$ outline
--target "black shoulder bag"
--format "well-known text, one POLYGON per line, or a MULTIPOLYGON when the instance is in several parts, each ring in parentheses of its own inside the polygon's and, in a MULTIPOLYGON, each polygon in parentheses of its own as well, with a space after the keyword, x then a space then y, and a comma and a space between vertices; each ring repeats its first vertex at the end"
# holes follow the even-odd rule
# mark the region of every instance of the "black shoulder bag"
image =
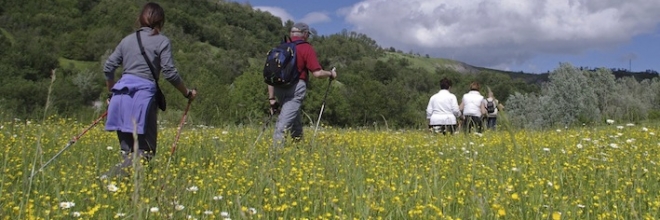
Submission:
POLYGON ((157 90, 155 94, 155 97, 158 108, 165 112, 166 109, 166 101, 165 97, 160 88, 158 82, 158 78, 154 67, 147 56, 143 47, 140 34, 140 30, 139 29, 136 33, 137 38, 140 50, 142 55, 147 63, 154 78, 156 85, 157 90))

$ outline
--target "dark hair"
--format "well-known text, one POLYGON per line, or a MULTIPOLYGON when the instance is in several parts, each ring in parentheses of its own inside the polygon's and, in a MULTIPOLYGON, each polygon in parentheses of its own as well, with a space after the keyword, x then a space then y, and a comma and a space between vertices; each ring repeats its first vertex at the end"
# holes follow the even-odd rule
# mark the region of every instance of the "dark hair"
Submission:
POLYGON ((480 89, 480 84, 477 82, 472 82, 470 85, 470 90, 479 91, 480 89))
POLYGON ((441 80, 440 81, 440 85, 441 89, 445 89, 445 90, 450 88, 452 85, 452 84, 451 80, 450 80, 445 77, 441 80))
POLYGON ((159 4, 152 2, 148 2, 150 3, 145 4, 138 18, 138 20, 140 27, 149 27, 153 29, 152 35, 159 34, 164 24, 165 18, 165 14, 163 8, 159 4))

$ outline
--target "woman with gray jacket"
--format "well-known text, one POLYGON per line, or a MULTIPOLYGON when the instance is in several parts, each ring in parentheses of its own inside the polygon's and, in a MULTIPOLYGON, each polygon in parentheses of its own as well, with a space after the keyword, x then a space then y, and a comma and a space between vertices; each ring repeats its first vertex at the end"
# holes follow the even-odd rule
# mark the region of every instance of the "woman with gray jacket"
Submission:
MULTIPOLYGON (((134 33, 128 35, 122 40, 104 64, 103 70, 105 74, 107 87, 109 91, 108 111, 105 129, 109 131, 116 131, 121 148, 123 161, 101 177, 108 177, 118 175, 124 176, 128 173, 124 169, 132 165, 134 139, 132 134, 137 132, 138 155, 147 162, 155 155, 157 146, 157 110, 159 106, 156 97, 160 92, 157 83, 160 71, 167 81, 178 89, 184 97, 190 100, 194 100, 198 92, 187 88, 174 65, 170 41, 167 37, 161 34, 165 19, 164 9, 156 3, 152 2, 145 4, 138 18, 140 29, 134 33), (123 63, 123 72, 119 80, 115 82, 115 70, 123 63)), ((164 106, 160 108, 164 111, 164 106)))

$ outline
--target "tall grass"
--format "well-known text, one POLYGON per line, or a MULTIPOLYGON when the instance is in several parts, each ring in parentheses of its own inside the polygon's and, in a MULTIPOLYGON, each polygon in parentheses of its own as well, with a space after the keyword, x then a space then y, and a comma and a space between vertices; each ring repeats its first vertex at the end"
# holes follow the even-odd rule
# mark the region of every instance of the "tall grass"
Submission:
POLYGON ((113 218, 184 219, 188 218, 207 219, 310 219, 544 219, 660 219, 659 145, 657 125, 616 124, 604 127, 591 127, 541 132, 533 131, 485 132, 482 136, 461 134, 450 136, 434 135, 421 131, 377 131, 327 128, 319 131, 312 147, 313 128, 306 128, 306 139, 300 143, 289 143, 275 160, 268 154, 272 129, 267 130, 255 147, 251 147, 260 131, 260 127, 222 128, 188 125, 184 129, 169 170, 164 169, 169 155, 168 148, 174 140, 176 128, 168 127, 160 129, 158 155, 143 169, 135 169, 140 178, 100 180, 96 176, 121 160, 115 133, 101 131, 101 125, 91 131, 29 183, 31 189, 25 186, 35 152, 35 145, 39 139, 46 157, 54 155, 70 137, 86 127, 89 123, 55 118, 41 123, 3 123, 0 132, 0 140, 3 147, 0 183, 1 219, 109 219, 113 218), (76 206, 70 207, 62 202, 73 202, 76 206), (40 139, 33 136, 43 129, 40 139), (513 137, 518 146, 512 144, 513 137))

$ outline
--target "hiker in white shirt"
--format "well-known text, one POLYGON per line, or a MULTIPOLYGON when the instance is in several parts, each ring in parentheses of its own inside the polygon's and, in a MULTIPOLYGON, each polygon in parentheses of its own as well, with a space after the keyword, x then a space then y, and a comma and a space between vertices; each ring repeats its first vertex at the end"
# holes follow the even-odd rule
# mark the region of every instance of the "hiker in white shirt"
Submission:
POLYGON ((496 129, 496 125, 497 117, 499 110, 503 108, 503 106, 499 102, 494 96, 493 92, 488 87, 488 98, 484 99, 483 103, 486 108, 486 113, 487 119, 486 126, 487 124, 487 129, 495 130, 496 129), (492 103, 492 110, 490 106, 488 105, 492 103))
POLYGON ((479 93, 480 85, 476 82, 472 82, 470 85, 470 91, 463 96, 462 101, 459 107, 463 114, 465 118, 464 117, 462 128, 465 133, 471 132, 472 128, 475 127, 477 133, 482 133, 482 115, 486 112, 484 102, 483 103, 484 97, 479 93))
POLYGON ((456 118, 460 116, 460 112, 456 96, 448 91, 451 87, 452 83, 449 79, 443 78, 440 82, 441 90, 430 98, 426 111, 426 117, 429 121, 429 128, 436 133, 441 133, 445 136, 448 131, 452 135, 455 131, 457 122, 456 118))

